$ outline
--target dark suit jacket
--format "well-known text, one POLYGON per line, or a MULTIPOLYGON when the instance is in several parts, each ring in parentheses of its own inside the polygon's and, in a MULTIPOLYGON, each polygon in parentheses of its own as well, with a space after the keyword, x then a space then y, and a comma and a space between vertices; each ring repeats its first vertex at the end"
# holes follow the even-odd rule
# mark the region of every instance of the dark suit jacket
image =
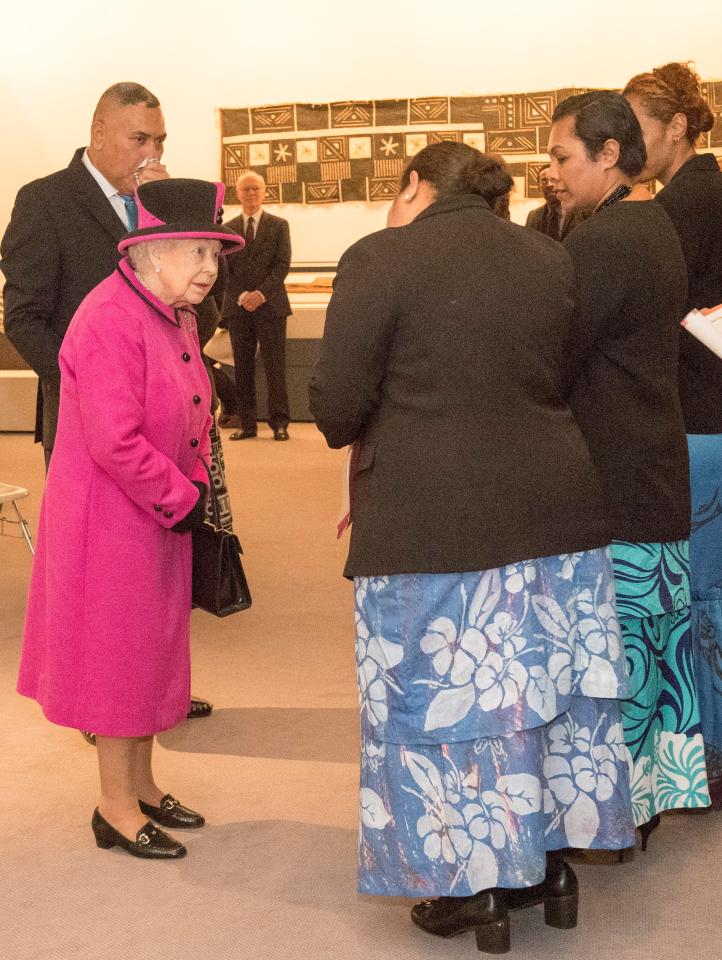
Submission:
POLYGON ((118 261, 117 245, 127 229, 81 160, 84 148, 76 151, 67 168, 26 185, 20 189, 0 250, 2 257, 0 264, 6 278, 4 293, 6 334, 21 355, 43 380, 59 381, 58 353, 70 320, 87 293, 113 271, 118 261))
POLYGON ((570 405, 586 437, 606 490, 608 509, 617 539, 640 542, 675 541, 689 537, 691 509, 687 442, 677 388, 678 349, 687 283, 685 266, 675 229, 661 207, 652 201, 617 202, 577 226, 563 242, 574 263, 578 289, 578 317, 573 340, 579 370, 570 395, 570 405))
MULTIPOLYGON (((69 323, 79 304, 92 289, 114 271, 119 259, 117 244, 126 232, 125 226, 81 160, 85 148, 78 148, 67 168, 23 186, 18 193, 12 215, 0 248, 0 267, 5 275, 4 299, 6 336, 41 379, 57 387, 59 380, 58 354, 69 323)), ((39 440, 42 424, 40 407, 35 437, 39 440)), ((208 310, 217 314, 211 298, 207 298, 208 310)), ((52 446, 52 438, 45 438, 45 446, 52 446)))
POLYGON ((353 486, 353 526, 346 575, 476 571, 526 559, 593 548, 609 542, 610 535, 601 506, 601 486, 582 435, 562 395, 568 373, 565 346, 574 318, 572 266, 564 247, 549 238, 496 217, 478 195, 435 202, 406 227, 382 230, 356 243, 341 257, 328 310, 320 358, 310 387, 312 412, 331 447, 361 441, 353 486))
MULTIPOLYGON (((265 295, 268 311, 278 317, 286 317, 292 312, 284 283, 290 269, 291 257, 291 247, 288 221, 264 211, 257 226, 255 240, 250 246, 228 256, 227 261, 229 275, 223 314, 225 321, 231 321, 241 316, 241 309, 236 302, 241 292, 259 290, 265 295)), ((239 215, 226 224, 243 236, 243 217, 239 215)))
MULTIPOLYGON (((722 301, 722 175, 715 157, 709 153, 692 157, 682 166, 666 187, 657 194, 656 201, 664 207, 678 233, 687 267, 689 284, 685 309, 715 306, 722 301)), ((722 433, 722 361, 686 331, 681 331, 679 387, 687 433, 713 434, 722 433)))

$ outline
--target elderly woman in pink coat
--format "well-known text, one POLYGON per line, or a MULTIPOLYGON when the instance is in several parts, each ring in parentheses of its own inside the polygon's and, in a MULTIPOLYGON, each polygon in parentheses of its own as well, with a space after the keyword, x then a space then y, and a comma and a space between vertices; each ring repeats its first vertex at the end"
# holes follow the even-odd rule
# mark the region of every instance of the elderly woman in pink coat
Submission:
POLYGON ((91 823, 98 847, 119 847, 139 857, 179 858, 187 848, 158 827, 203 827, 204 819, 157 785, 152 770, 153 737, 186 718, 190 696, 191 528, 202 522, 210 447, 210 386, 200 353, 193 307, 206 297, 217 276, 219 255, 242 248, 242 238, 218 222, 224 186, 196 180, 168 179, 143 184, 137 189, 138 225, 118 246, 124 256, 115 272, 87 295, 71 322, 60 353, 61 397, 57 439, 44 495, 26 619, 18 691, 38 701, 48 719, 60 725, 96 732, 101 795, 91 823))

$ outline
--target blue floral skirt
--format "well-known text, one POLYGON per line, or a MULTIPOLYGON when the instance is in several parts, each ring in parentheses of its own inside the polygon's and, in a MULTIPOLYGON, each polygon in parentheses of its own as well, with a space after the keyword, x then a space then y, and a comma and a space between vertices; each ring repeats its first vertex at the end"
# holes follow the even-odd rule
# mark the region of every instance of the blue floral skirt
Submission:
POLYGON ((666 543, 632 543, 617 541, 612 545, 618 614, 630 675, 631 695, 622 705, 625 740, 630 753, 630 776, 635 823, 644 823, 656 814, 667 810, 709 806, 709 798, 691 638, 688 545, 686 541, 666 543))
POLYGON ((722 435, 689 435, 688 440, 691 474, 692 508, 692 527, 690 539, 691 624, 702 733, 705 744, 709 776, 717 778, 722 777, 722 435))
POLYGON ((524 887, 543 879, 546 851, 568 847, 617 849, 634 845, 628 754, 622 730, 620 698, 629 696, 628 682, 615 607, 613 573, 609 550, 600 549, 577 554, 542 558, 475 573, 398 575, 356 579, 357 662, 362 722, 359 865, 359 890, 364 893, 409 896, 467 895, 489 887, 524 887))

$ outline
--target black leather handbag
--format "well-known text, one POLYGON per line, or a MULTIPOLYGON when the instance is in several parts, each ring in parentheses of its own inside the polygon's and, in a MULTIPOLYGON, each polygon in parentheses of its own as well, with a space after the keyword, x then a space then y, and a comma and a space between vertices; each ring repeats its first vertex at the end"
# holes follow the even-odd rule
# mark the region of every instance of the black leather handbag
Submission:
POLYGON ((213 515, 213 523, 207 520, 199 527, 192 531, 192 605, 220 618, 251 607, 252 599, 241 561, 242 548, 236 535, 223 529, 220 522, 220 509, 211 476, 206 464, 209 480, 209 493, 213 515))

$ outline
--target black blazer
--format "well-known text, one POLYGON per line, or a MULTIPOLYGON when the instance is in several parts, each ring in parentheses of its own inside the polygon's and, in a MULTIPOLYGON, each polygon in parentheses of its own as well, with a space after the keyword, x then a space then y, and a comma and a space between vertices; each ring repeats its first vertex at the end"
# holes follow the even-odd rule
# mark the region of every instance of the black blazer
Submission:
MULTIPOLYGON (((265 297, 268 311, 279 318, 290 316, 291 309, 284 282, 290 268, 291 258, 291 247, 288 221, 263 211, 256 228, 254 243, 240 251, 226 257, 229 275, 223 311, 224 320, 231 321, 241 316, 241 310, 237 304, 238 297, 242 291, 260 290, 265 297)), ((230 228, 243 235, 243 219, 240 215, 226 223, 230 228)))
MULTIPOLYGON (((85 149, 80 147, 67 168, 23 186, 18 193, 10 221, 0 247, 0 268, 5 273, 4 302, 5 333, 23 358, 42 380, 59 382, 58 354, 70 320, 83 299, 99 283, 114 271, 119 259, 117 245, 127 229, 81 159, 85 149)), ((214 330, 220 315, 210 295, 196 310, 214 330)), ((43 415, 39 404, 35 438, 40 439, 43 415)))
POLYGON ((125 226, 81 160, 85 148, 78 148, 67 168, 23 186, 18 193, 10 221, 0 247, 0 267, 4 273, 5 332, 20 354, 42 379, 59 381, 58 353, 70 320, 80 303, 91 289, 113 272, 118 261, 117 244, 126 232, 125 226))
POLYGON ((563 247, 549 238, 496 217, 478 195, 435 202, 406 227, 382 230, 356 243, 341 257, 328 310, 319 363, 310 386, 311 410, 331 447, 361 441, 353 488, 353 522, 346 576, 482 570, 521 560, 599 547, 611 539, 601 505, 601 488, 584 439, 561 393, 566 374, 564 347, 572 325, 574 304, 571 262, 563 247))
MULTIPOLYGON (((693 308, 715 306, 722 302, 722 175, 715 157, 709 153, 693 156, 684 164, 656 198, 670 217, 678 233, 687 267, 689 283, 685 312, 693 308)), ((722 361, 689 333, 682 331, 680 345, 679 388, 687 433, 714 434, 722 433, 722 361)))
POLYGON ((575 326, 574 353, 579 367, 570 398, 571 407, 584 433, 606 488, 607 503, 616 539, 640 542, 671 542, 689 537, 691 509, 687 442, 677 387, 678 347, 687 286, 686 270, 677 235, 662 207, 650 201, 616 203, 577 226, 563 242, 574 262, 578 291, 578 322, 575 326))

